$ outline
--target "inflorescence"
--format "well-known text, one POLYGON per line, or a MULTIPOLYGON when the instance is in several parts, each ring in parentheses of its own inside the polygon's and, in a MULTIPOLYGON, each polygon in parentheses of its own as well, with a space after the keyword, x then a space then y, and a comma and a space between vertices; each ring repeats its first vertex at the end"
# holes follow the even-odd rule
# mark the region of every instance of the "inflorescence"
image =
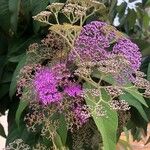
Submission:
POLYGON ((137 45, 135 44, 128 38, 116 29, 104 22, 98 21, 94 21, 82 27, 84 20, 94 13, 86 13, 92 8, 95 12, 104 8, 102 4, 96 1, 90 0, 76 1, 72 0, 68 0, 66 4, 58 3, 53 3, 47 7, 47 11, 42 12, 35 16, 34 19, 47 24, 51 25, 50 30, 53 30, 42 40, 40 44, 35 43, 29 46, 27 54, 32 60, 32 64, 28 64, 21 69, 19 77, 17 94, 22 98, 25 97, 29 102, 29 110, 31 113, 26 114, 25 120, 28 129, 34 132, 44 123, 45 127, 42 131, 42 136, 47 136, 51 139, 55 138, 57 127, 61 122, 57 122, 57 118, 54 122, 47 118, 52 118, 53 114, 63 114, 68 128, 72 132, 80 128, 90 121, 93 115, 97 117, 107 117, 106 105, 111 109, 118 112, 123 111, 127 112, 131 109, 127 101, 119 97, 125 94, 125 89, 133 87, 144 90, 143 96, 150 97, 150 82, 145 79, 145 74, 139 71, 141 63, 141 54, 137 45), (70 24, 60 24, 58 17, 59 12, 63 14, 70 20, 70 24), (49 23, 49 17, 54 14, 57 24, 49 23), (87 104, 87 98, 93 104, 92 106, 87 104), (73 24, 80 20, 80 26, 73 24), (107 100, 103 96, 103 91, 107 96, 107 100), (51 127, 50 132, 48 127, 51 127))

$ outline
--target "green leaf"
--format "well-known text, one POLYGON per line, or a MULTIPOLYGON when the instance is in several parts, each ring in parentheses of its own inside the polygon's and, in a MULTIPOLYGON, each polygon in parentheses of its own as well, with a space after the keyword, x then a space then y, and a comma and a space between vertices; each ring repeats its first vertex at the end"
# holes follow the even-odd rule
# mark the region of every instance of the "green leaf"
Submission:
POLYGON ((9 62, 19 62, 25 54, 21 54, 17 56, 14 56, 8 59, 9 62))
POLYGON ((111 110, 109 106, 107 105, 106 104, 104 108, 107 112, 107 117, 109 118, 102 117, 98 118, 95 116, 93 116, 95 122, 102 136, 103 140, 104 150, 115 150, 116 148, 116 135, 117 131, 118 121, 117 113, 115 111, 111 110))
POLYGON ((117 2, 117 0, 113 0, 112 2, 111 0, 111 5, 109 11, 109 19, 112 24, 114 19, 114 14, 117 2))
POLYGON ((149 62, 147 73, 147 80, 150 81, 150 64, 149 62))
POLYGON ((100 78, 103 77, 102 79, 107 82, 111 84, 114 84, 115 82, 115 81, 112 76, 113 75, 105 75, 101 72, 97 70, 94 70, 92 74, 92 77, 100 78))
POLYGON ((0 99, 5 96, 8 92, 9 86, 10 85, 6 83, 4 84, 0 84, 0 99))
POLYGON ((9 11, 8 0, 0 0, 0 22, 1 22, 0 26, 7 34, 9 32, 10 22, 10 16, 9 11))
MULTIPOLYGON (((57 147, 58 150, 63 150, 64 148, 64 146, 62 142, 61 138, 56 130, 56 133, 54 137, 53 142, 54 142, 56 147, 57 147)), ((49 130, 53 132, 55 129, 51 124, 49 127, 49 130)))
POLYGON ((26 61, 26 57, 25 55, 22 59, 22 61, 21 59, 17 67, 16 66, 16 70, 14 72, 10 86, 9 93, 9 95, 12 99, 12 97, 16 91, 17 79, 18 78, 16 78, 20 71, 20 70, 24 65, 26 61))
POLYGON ((29 103, 29 101, 25 100, 20 100, 20 102, 17 110, 16 113, 15 119, 16 123, 18 126, 19 128, 20 119, 23 112, 28 105, 29 103))
MULTIPOLYGON (((9 70, 5 69, 2 76, 1 81, 1 83, 10 83, 10 82, 12 78, 13 72, 10 71, 12 70, 9 70)), ((7 66, 6 65, 6 67, 7 67, 7 66)))
POLYGON ((147 14, 145 13, 143 17, 143 28, 146 30, 148 30, 150 23, 150 17, 148 13, 147 14))
POLYGON ((10 18, 10 22, 12 30, 15 32, 17 31, 18 17, 19 16, 20 4, 21 0, 9 0, 9 4, 10 18))
POLYGON ((138 101, 145 106, 148 107, 148 106, 145 100, 140 92, 134 87, 128 87, 124 89, 126 92, 131 94, 135 99, 136 100, 138 101))
POLYGON ((23 38, 25 37, 20 38, 16 38, 10 41, 8 49, 9 49, 7 56, 8 58, 12 58, 10 57, 20 55, 26 52, 26 50, 30 44, 36 41, 37 39, 38 41, 38 37, 36 35, 32 35, 34 36, 30 36, 29 38, 23 38))
POLYGON ((5 138, 7 137, 5 133, 4 128, 1 123, 0 125, 0 135, 5 138))
POLYGON ((61 138, 61 140, 64 146, 66 144, 67 134, 67 128, 66 124, 65 117, 62 113, 59 117, 59 120, 61 124, 60 125, 58 129, 57 130, 57 131, 61 138))
POLYGON ((147 0, 146 4, 144 5, 149 6, 150 6, 150 0, 147 0))
POLYGON ((101 89, 101 92, 103 100, 107 102, 108 101, 111 99, 110 95, 108 93, 105 89, 101 89))
MULTIPOLYGON (((6 60, 6 56, 2 56, 1 54, 0 59, 0 67, 1 65, 0 70, 0 81, 1 79, 1 78, 3 74, 3 72, 6 62, 7 58, 6 60)), ((1 48, 0 50, 1 52, 1 48)))
MULTIPOLYGON (((51 118, 53 121, 56 120, 58 120, 60 123, 56 131, 57 131, 58 134, 61 139, 62 144, 65 145, 66 143, 67 136, 67 132, 68 130, 67 129, 66 122, 64 114, 60 113, 62 114, 58 113, 54 113, 51 118)), ((54 127, 53 126, 51 127, 50 128, 50 129, 54 127)))
MULTIPOLYGON (((117 113, 115 111, 111 110, 109 106, 108 105, 104 105, 104 109, 105 109, 107 113, 107 117, 103 116, 105 117, 98 117, 95 115, 93 115, 93 118, 96 124, 98 129, 100 132, 102 136, 103 142, 104 150, 116 150, 116 135, 117 131, 118 121, 117 113)), ((88 102, 88 98, 86 101, 88 105, 90 105, 89 100, 88 102)))
POLYGON ((134 28, 134 26, 136 22, 137 14, 133 9, 129 9, 128 12, 128 16, 126 18, 126 20, 125 20, 128 26, 129 30, 134 28))
POLYGON ((120 98, 128 102, 128 104, 136 108, 142 117, 147 121, 148 121, 148 119, 146 114, 143 108, 141 103, 138 101, 137 100, 134 96, 128 93, 126 93, 122 95, 121 94, 120 98))
POLYGON ((27 129, 24 122, 22 120, 20 123, 20 127, 18 128, 16 124, 14 123, 16 122, 13 123, 9 129, 9 131, 6 141, 6 145, 8 145, 8 144, 13 142, 13 141, 17 139, 21 139, 27 144, 31 146, 36 145, 39 140, 40 133, 36 132, 37 133, 34 133, 27 131, 27 129))
POLYGON ((149 56, 150 54, 150 42, 146 40, 138 39, 132 39, 139 47, 141 50, 143 58, 145 56, 149 56))
MULTIPOLYGON (((118 123, 118 119, 117 112, 111 109, 109 105, 103 102, 102 105, 107 114, 107 116, 99 117, 95 116, 97 115, 92 113, 92 116, 97 126, 97 127, 101 134, 103 142, 103 149, 106 150, 116 150, 116 139, 118 138, 116 138, 118 123)), ((96 107, 95 98, 93 97, 89 94, 88 95, 85 99, 88 106, 89 105, 93 107, 96 107)), ((102 97, 104 101, 106 97, 103 97, 103 93, 102 96, 102 97)), ((107 100, 108 102, 108 99, 107 100)))

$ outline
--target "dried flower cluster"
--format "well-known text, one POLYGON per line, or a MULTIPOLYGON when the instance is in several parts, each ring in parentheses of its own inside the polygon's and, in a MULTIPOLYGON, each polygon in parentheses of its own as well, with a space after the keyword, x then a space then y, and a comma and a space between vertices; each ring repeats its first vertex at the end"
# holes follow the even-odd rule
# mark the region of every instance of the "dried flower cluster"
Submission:
POLYGON ((118 87, 116 87, 114 86, 115 87, 110 86, 109 85, 106 89, 112 98, 114 98, 119 97, 122 93, 123 95, 123 91, 118 87))
POLYGON ((29 60, 28 58, 29 63, 38 63, 46 65, 52 60, 54 61, 55 60, 63 61, 63 59, 66 55, 67 51, 68 53, 68 48, 65 40, 61 38, 61 36, 56 33, 52 31, 50 31, 46 37, 38 44, 39 43, 34 43, 30 45, 27 51, 28 56, 29 54, 29 60))
POLYGON ((17 139, 11 143, 7 146, 5 150, 24 150, 22 149, 27 150, 31 150, 30 146, 24 143, 25 142, 21 139, 17 139))
POLYGON ((117 110, 121 110, 126 111, 130 109, 129 105, 128 104, 125 100, 112 100, 110 103, 110 107, 113 109, 117 110))
POLYGON ((142 72, 138 71, 137 73, 136 71, 136 78, 134 82, 135 86, 139 88, 140 89, 144 89, 145 90, 143 94, 144 97, 149 98, 150 98, 150 82, 143 77, 147 76, 142 72))
POLYGON ((68 21, 72 24, 77 23, 75 22, 80 21, 80 25, 81 25, 85 22, 87 18, 91 16, 96 12, 100 12, 102 13, 106 9, 104 4, 97 1, 91 0, 67 0, 66 4, 60 3, 52 3, 51 5, 47 6, 47 10, 49 11, 43 11, 37 15, 33 17, 34 19, 43 23, 45 23, 49 25, 54 25, 48 21, 50 16, 54 16, 57 23, 58 24, 60 24, 58 17, 59 14, 63 14, 67 17, 68 21))
POLYGON ((34 19, 44 23, 48 23, 49 18, 52 13, 48 11, 43 11, 41 12, 37 15, 33 17, 34 19))
MULTIPOLYGON (((37 144, 31 149, 36 150, 47 150, 47 147, 43 144, 39 143, 37 144)), ((51 149, 50 148, 50 150, 51 150, 51 149)))
POLYGON ((27 127, 28 131, 36 132, 37 130, 37 128, 39 128, 43 122, 44 121, 45 113, 44 114, 45 108, 43 111, 43 107, 42 107, 36 102, 31 102, 28 109, 29 109, 29 113, 27 113, 24 119, 25 122, 27 127))
POLYGON ((36 71, 41 69, 41 65, 39 64, 29 64, 31 65, 27 65, 23 67, 20 71, 20 73, 18 77, 19 79, 17 85, 18 85, 17 88, 17 95, 22 95, 23 90, 29 87, 32 81, 32 80, 34 77, 36 71))

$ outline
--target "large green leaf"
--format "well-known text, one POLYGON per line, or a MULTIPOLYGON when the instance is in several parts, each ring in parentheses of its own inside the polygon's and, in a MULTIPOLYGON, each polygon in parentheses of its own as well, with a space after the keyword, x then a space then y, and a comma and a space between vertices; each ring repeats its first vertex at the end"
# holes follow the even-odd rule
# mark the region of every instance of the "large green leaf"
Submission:
POLYGON ((105 89, 101 89, 101 92, 103 100, 107 102, 108 101, 111 99, 110 94, 108 94, 108 93, 105 89))
POLYGON ((149 80, 150 82, 150 64, 149 62, 147 73, 147 80, 149 80))
POLYGON ((133 29, 135 25, 137 17, 137 13, 134 11, 136 10, 130 9, 128 11, 128 17, 127 15, 125 22, 126 20, 126 24, 128 28, 128 30, 133 29))
POLYGON ((58 120, 60 123, 56 131, 57 131, 58 134, 61 139, 62 144, 65 146, 67 137, 67 134, 68 130, 67 129, 65 117, 63 113, 54 113, 51 118, 53 120, 58 120))
POLYGON ((23 112, 29 103, 29 101, 25 100, 20 100, 20 102, 17 110, 16 113, 15 119, 16 123, 18 126, 19 128, 20 119, 23 112))
POLYGON ((146 5, 146 6, 150 6, 150 0, 147 0, 146 5))
MULTIPOLYGON (((96 117, 98 116, 94 113, 92 113, 92 116, 97 126, 97 127, 101 134, 103 142, 103 149, 106 150, 116 150, 116 139, 118 124, 118 119, 117 112, 111 109, 109 105, 105 103, 102 103, 103 108, 106 112, 107 113, 106 116, 100 117, 96 117)), ((86 95, 85 101, 86 100, 87 105, 89 105, 93 107, 96 107, 95 98, 90 95, 90 92, 87 97, 86 95)), ((103 100, 107 100, 107 101, 109 100, 105 97, 104 98, 103 96, 105 96, 104 92, 103 90, 102 99, 103 97, 103 100)))
POLYGON ((9 8, 8 4, 8 0, 0 0, 0 22, 1 22, 0 26, 7 34, 9 32, 10 22, 9 8))
POLYGON ((20 70, 24 65, 26 61, 26 57, 25 55, 19 63, 15 71, 14 72, 10 86, 9 93, 9 95, 12 99, 12 97, 15 93, 16 91, 17 79, 17 75, 18 75, 20 70))
POLYGON ((7 56, 9 58, 13 57, 17 55, 21 55, 21 54, 25 53, 26 50, 30 44, 38 40, 39 40, 37 36, 36 35, 32 35, 34 36, 30 36, 29 38, 24 37, 20 38, 15 38, 9 42, 9 50, 7 56))
MULTIPOLYGON (((97 126, 97 127, 101 134, 102 135, 103 143, 104 150, 116 150, 116 137, 118 124, 118 120, 117 113, 111 109, 110 108, 108 105, 104 105, 104 109, 106 110, 107 114, 107 116, 103 117, 98 117, 95 115, 93 115, 93 118, 97 126)), ((90 105, 91 105, 91 103, 87 98, 86 100, 87 104, 90 105)))
POLYGON ((10 18, 11 29, 15 32, 17 31, 17 27, 19 14, 21 0, 9 0, 9 4, 10 18))
MULTIPOLYGON (((64 146, 62 142, 62 140, 60 136, 56 130, 55 136, 53 137, 53 141, 55 145, 58 150, 64 150, 64 146)), ((54 132, 55 130, 55 129, 52 124, 51 126, 50 124, 49 129, 50 131, 54 132)))
POLYGON ((60 125, 58 129, 57 130, 58 133, 61 138, 61 140, 64 146, 66 144, 67 134, 67 128, 66 124, 65 117, 62 113, 59 117, 60 125))
POLYGON ((24 55, 24 53, 10 58, 9 59, 8 61, 11 62, 19 62, 22 58, 24 55))
POLYGON ((111 0, 111 5, 109 11, 109 19, 112 24, 114 19, 115 14, 115 10, 117 2, 117 0, 113 0, 112 2, 111 0))
POLYGON ((136 100, 138 101, 145 106, 148 107, 148 106, 145 100, 140 92, 134 87, 128 87, 124 89, 126 92, 131 94, 135 99, 136 100))
POLYGON ((4 97, 8 92, 9 88, 9 84, 5 83, 4 84, 0 84, 0 99, 4 97))
POLYGON ((146 114, 143 108, 141 103, 138 101, 137 100, 134 96, 128 93, 126 93, 122 95, 121 94, 120 98, 128 102, 128 104, 136 108, 142 117, 147 121, 148 121, 148 119, 146 114))
POLYGON ((39 0, 41 1, 34 0, 30 0, 30 2, 32 10, 32 15, 35 15, 41 11, 46 9, 46 7, 49 3, 49 0, 39 0))
POLYGON ((149 56, 150 52, 150 42, 144 39, 132 39, 134 43, 135 42, 137 44, 141 51, 143 58, 145 56, 149 56))
POLYGON ((0 124, 0 135, 5 138, 6 138, 6 133, 5 135, 4 126, 3 128, 2 124, 0 124))

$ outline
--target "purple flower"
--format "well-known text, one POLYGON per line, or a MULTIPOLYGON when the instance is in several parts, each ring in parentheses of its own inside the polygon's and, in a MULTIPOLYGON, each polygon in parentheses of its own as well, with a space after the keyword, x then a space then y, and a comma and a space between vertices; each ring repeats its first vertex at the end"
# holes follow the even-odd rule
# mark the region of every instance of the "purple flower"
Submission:
POLYGON ((56 85, 55 77, 51 70, 48 68, 43 68, 37 72, 36 73, 36 74, 34 78, 35 78, 34 85, 35 85, 37 90, 39 90, 43 87, 47 86, 48 85, 56 85))
POLYGON ((125 39, 120 39, 114 46, 112 52, 112 53, 117 54, 123 54, 126 59, 131 63, 131 66, 133 70, 138 70, 141 64, 141 58, 142 56, 137 45, 132 42, 128 39, 123 38, 125 39))
MULTIPOLYGON (((75 44, 75 50, 83 60, 92 61, 98 61, 107 57, 107 53, 109 53, 104 49, 109 47, 109 40, 102 31, 101 32, 103 26, 107 25, 106 23, 97 21, 94 21, 89 24, 84 26, 83 29, 80 34, 78 38, 76 39, 75 44)), ((75 60, 76 56, 77 55, 73 52, 71 52, 70 56, 70 60, 75 60)))
POLYGON ((57 81, 53 73, 50 69, 46 68, 43 69, 37 72, 35 76, 34 81, 35 90, 40 101, 44 104, 49 104, 53 102, 57 102, 61 100, 62 100, 63 96, 62 93, 58 92, 57 87, 57 81))
POLYGON ((80 85, 70 83, 68 87, 66 87, 64 91, 65 91, 66 94, 72 97, 80 96, 82 94, 82 90, 80 85))
POLYGON ((39 101, 46 105, 47 104, 58 102, 62 101, 64 97, 65 96, 67 95, 71 97, 75 97, 81 95, 82 91, 81 86, 78 84, 69 80, 69 77, 71 77, 71 75, 66 67, 66 65, 64 64, 58 64, 50 68, 43 68, 37 72, 36 73, 33 82, 35 88, 35 92, 39 101))
MULTIPOLYGON (((107 59, 109 55, 114 54, 123 54, 126 59, 131 63, 131 66, 133 70, 138 70, 141 64, 141 54, 137 45, 133 43, 128 39, 121 36, 120 37, 118 36, 119 34, 116 29, 110 26, 103 22, 98 21, 94 21, 84 26, 79 36, 76 40, 75 43, 75 47, 74 49, 78 54, 82 60, 87 61, 99 61, 107 59), (112 45, 113 42, 114 46, 112 45)), ((69 56, 70 61, 71 60, 75 60, 77 57, 73 50, 72 50, 69 56)))

